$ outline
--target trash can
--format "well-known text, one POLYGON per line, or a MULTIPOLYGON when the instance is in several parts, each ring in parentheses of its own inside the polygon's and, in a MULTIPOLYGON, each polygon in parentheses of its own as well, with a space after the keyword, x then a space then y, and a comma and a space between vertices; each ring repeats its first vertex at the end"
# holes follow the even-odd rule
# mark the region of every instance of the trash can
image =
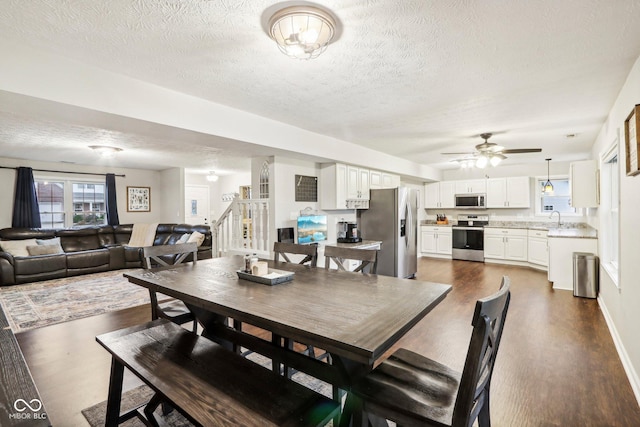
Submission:
POLYGON ((599 266, 598 257, 591 253, 575 252, 573 254, 573 294, 578 297, 595 298, 597 297, 599 282, 599 266))

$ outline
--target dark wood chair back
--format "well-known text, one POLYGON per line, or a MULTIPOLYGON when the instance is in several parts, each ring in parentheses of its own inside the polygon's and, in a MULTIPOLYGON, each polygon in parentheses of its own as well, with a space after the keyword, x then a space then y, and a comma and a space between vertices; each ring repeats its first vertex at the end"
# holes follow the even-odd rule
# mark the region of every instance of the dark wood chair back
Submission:
POLYGON ((499 347, 510 300, 510 279, 504 275, 499 292, 477 301, 472 322, 473 328, 471 339, 459 387, 453 414, 452 425, 470 425, 478 416, 488 398, 489 388, 496 356, 499 347))
POLYGON ((275 242, 273 250, 274 252, 274 261, 279 262, 281 256, 285 262, 291 263, 292 262, 287 254, 304 255, 304 258, 297 263, 305 265, 308 263, 310 267, 317 267, 317 245, 302 245, 293 243, 275 242))
POLYGON ((461 373, 443 364, 404 348, 398 349, 372 371, 352 385, 351 404, 344 407, 360 408, 369 417, 391 420, 400 425, 412 426, 471 427, 477 424, 481 427, 490 427, 489 388, 495 361, 501 338, 510 299, 510 279, 504 276, 499 291, 490 296, 477 301, 472 321, 473 329, 464 367, 461 373))
POLYGON ((374 249, 360 249, 331 246, 325 246, 324 254, 325 258, 325 268, 330 268, 330 264, 332 260, 336 263, 339 271, 350 271, 344 266, 344 261, 348 259, 352 260, 361 261, 360 265, 355 268, 352 272, 368 272, 372 274, 376 274, 377 268, 377 260, 378 250, 374 249), (368 270, 364 269, 368 266, 368 270))
MULTIPOLYGON (((167 267, 180 264, 186 261, 188 256, 192 253, 192 259, 193 263, 197 263, 197 243, 192 242, 182 244, 149 246, 143 248, 144 268, 148 269, 152 267, 152 261, 158 266, 167 267)), ((163 318, 180 325, 191 322, 193 332, 197 333, 197 322, 194 315, 182 301, 174 299, 164 301, 167 297, 161 294, 160 298, 164 300, 160 303, 158 294, 149 288, 152 316, 152 320, 163 318)))
POLYGON ((186 243, 170 245, 166 245, 148 246, 143 248, 144 268, 148 269, 152 267, 152 261, 156 263, 159 266, 165 266, 176 265, 184 262, 191 253, 193 262, 197 262, 197 245, 194 241, 190 243, 186 243))

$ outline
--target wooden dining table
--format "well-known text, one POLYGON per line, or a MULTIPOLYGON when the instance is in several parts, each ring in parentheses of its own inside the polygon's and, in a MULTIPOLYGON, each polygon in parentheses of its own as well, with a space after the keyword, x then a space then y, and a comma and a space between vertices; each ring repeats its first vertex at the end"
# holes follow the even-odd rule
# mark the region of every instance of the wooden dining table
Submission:
POLYGON ((167 268, 134 271, 123 274, 129 281, 157 292, 182 300, 194 313, 203 328, 203 335, 231 349, 246 348, 272 359, 275 367, 282 364, 334 385, 334 390, 348 391, 353 381, 370 371, 381 356, 446 297, 451 289, 450 285, 378 275, 342 272, 268 260, 269 268, 293 272, 293 280, 274 285, 268 285, 238 278, 237 271, 244 267, 243 256, 230 256, 197 261, 167 268), (282 337, 322 349, 331 354, 333 362, 327 363, 307 356, 282 345, 282 337), (271 332, 272 340, 268 341, 233 327, 230 318, 236 321, 253 325, 271 332))

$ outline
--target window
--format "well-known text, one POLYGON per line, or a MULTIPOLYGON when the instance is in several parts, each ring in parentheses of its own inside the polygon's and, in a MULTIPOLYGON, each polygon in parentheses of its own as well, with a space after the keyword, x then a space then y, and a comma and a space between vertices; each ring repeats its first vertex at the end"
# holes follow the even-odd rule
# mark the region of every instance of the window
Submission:
POLYGON ((269 162, 263 162, 260 174, 259 191, 259 199, 265 199, 269 198, 269 162))
POLYGON ((63 228, 65 225, 64 198, 64 182, 36 181, 36 189, 41 221, 42 228, 63 228))
POLYGON ((553 193, 544 193, 542 190, 548 178, 542 177, 538 177, 536 183, 536 214, 541 215, 550 215, 553 211, 557 211, 562 214, 575 215, 580 214, 579 210, 571 206, 571 190, 570 183, 568 178, 558 178, 550 180, 554 189, 553 193))
POLYGON ((36 178, 36 188, 42 226, 44 228, 52 228, 77 227, 106 224, 105 184, 99 183, 74 182, 66 180, 52 181, 36 178))
POLYGON ((601 218, 602 255, 603 268, 608 272, 614 282, 618 285, 619 251, 619 181, 618 146, 616 141, 605 153, 601 158, 601 218))

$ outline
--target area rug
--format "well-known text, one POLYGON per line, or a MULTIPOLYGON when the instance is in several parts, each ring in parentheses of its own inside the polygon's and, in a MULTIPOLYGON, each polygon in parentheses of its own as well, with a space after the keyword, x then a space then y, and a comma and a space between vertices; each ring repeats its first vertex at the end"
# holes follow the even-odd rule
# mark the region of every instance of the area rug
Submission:
MULTIPOLYGON (((152 390, 145 385, 143 385, 126 392, 122 394, 121 412, 141 405, 149 401, 153 394, 152 390)), ((332 397, 332 389, 330 385, 303 373, 297 372, 292 377, 293 380, 328 397, 332 397)), ((108 402, 104 401, 81 411, 84 415, 91 427, 95 427, 104 426, 106 413, 106 404, 108 402)), ((175 410, 166 416, 162 416, 159 408, 156 412, 156 416, 164 421, 168 427, 186 427, 192 425, 180 414, 175 410)), ((271 364, 271 360, 255 353, 249 355, 247 358, 268 368, 271 364)), ((122 424, 123 427, 144 427, 144 425, 138 418, 134 418, 122 424)), ((333 426, 332 421, 326 426, 333 426)))
POLYGON ((30 329, 42 327, 149 303, 149 293, 147 289, 130 283, 123 276, 124 272, 139 270, 130 269, 126 270, 118 270, 20 285, 0 287, 0 303, 14 333, 22 332, 30 329))

